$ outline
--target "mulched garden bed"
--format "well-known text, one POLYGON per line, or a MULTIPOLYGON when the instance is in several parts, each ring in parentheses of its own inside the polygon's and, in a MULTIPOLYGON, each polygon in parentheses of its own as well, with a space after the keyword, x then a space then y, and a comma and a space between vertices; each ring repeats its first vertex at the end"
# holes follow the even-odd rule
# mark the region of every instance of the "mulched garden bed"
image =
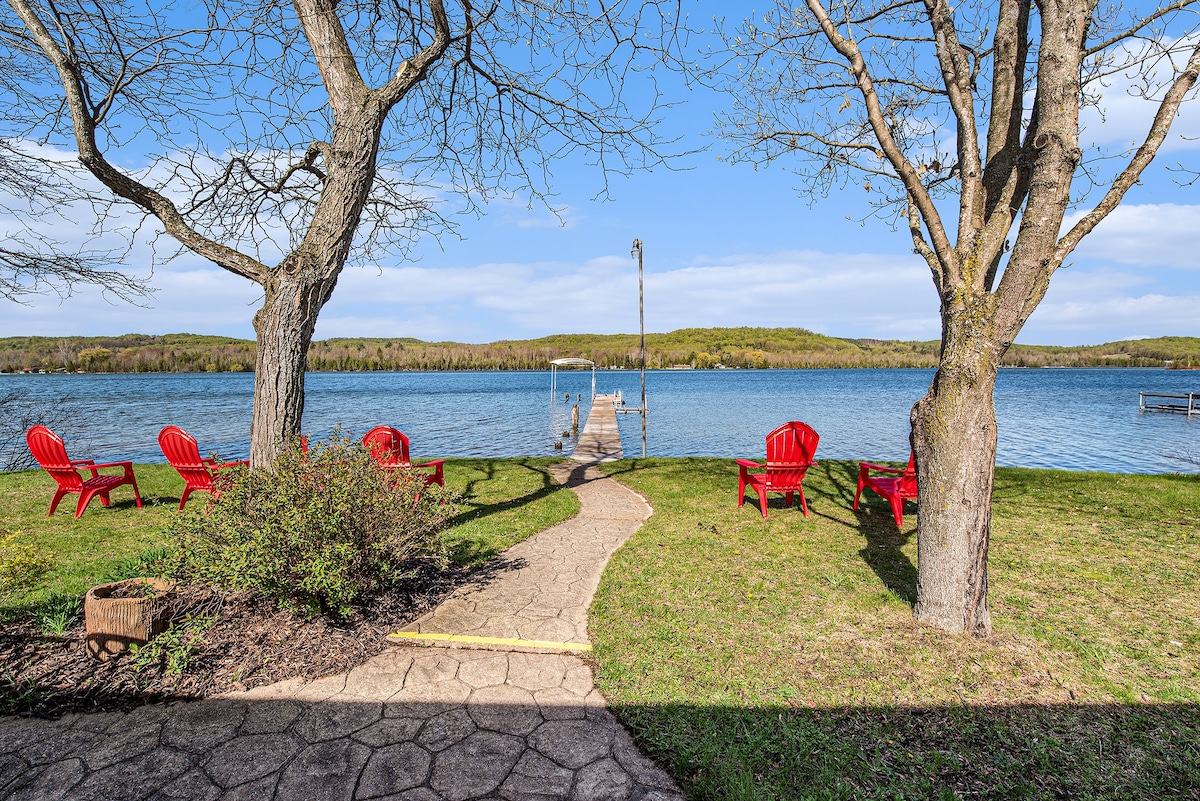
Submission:
MULTIPOLYGON (((175 647, 173 655, 186 657, 186 667, 181 673, 171 674, 164 659, 139 665, 128 653, 101 663, 86 652, 83 618, 59 637, 45 635, 33 621, 0 622, 0 715, 56 717, 66 713, 128 710, 141 705, 169 700, 192 700, 298 677, 313 679, 350 670, 387 648, 386 635, 435 607, 453 588, 480 577, 480 572, 430 565, 419 568, 413 577, 376 596, 362 600, 353 616, 345 621, 306 617, 276 608, 274 602, 252 591, 221 596, 204 586, 177 587, 173 620, 216 618, 210 627, 201 630, 191 648, 175 647)), ((183 626, 183 639, 188 640, 189 627, 183 626)))

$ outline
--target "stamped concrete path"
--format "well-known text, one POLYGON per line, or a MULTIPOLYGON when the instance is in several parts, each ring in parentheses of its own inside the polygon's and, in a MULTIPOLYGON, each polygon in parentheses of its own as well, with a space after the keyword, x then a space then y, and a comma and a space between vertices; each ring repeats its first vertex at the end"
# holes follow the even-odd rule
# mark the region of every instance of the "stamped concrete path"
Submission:
POLYGON ((669 778, 637 751, 630 738, 605 708, 588 665, 572 652, 587 645, 586 612, 607 558, 651 513, 642 498, 589 465, 557 465, 556 476, 580 495, 582 513, 506 551, 501 569, 486 583, 466 587, 410 627, 405 641, 348 673, 307 683, 294 680, 206 701, 145 706, 129 713, 75 714, 53 721, 0 718, 0 797, 15 799, 407 799, 422 801, 474 799, 683 799, 669 778))

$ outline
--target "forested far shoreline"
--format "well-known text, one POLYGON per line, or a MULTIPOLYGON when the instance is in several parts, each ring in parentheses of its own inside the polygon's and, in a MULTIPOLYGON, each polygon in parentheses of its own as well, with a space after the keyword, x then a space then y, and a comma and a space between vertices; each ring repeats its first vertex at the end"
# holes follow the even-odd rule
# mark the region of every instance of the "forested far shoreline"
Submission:
MULTIPOLYGON (((645 336, 648 369, 936 367, 939 342, 835 338, 796 328, 692 328, 645 336)), ((336 338, 313 342, 308 357, 309 371, 546 370, 552 358, 581 357, 595 361, 599 368, 636 368, 639 364, 638 335, 628 334, 606 335, 564 334, 529 340, 506 340, 483 344, 427 342, 413 338, 336 338)), ((205 335, 179 334, 156 335, 130 334, 112 337, 0 337, 0 372, 99 372, 122 373, 169 372, 246 372, 254 370, 256 344, 251 340, 205 335)), ((1074 347, 1013 344, 1003 361, 1006 366, 1027 367, 1200 367, 1200 337, 1159 337, 1074 347)))

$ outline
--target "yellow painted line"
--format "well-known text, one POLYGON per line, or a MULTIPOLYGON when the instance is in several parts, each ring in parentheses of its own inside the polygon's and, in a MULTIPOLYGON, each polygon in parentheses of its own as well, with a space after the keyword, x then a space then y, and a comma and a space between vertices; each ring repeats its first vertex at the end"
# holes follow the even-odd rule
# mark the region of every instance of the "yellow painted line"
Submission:
POLYGON ((582 643, 527 640, 514 638, 497 638, 422 632, 396 632, 388 635, 391 638, 399 640, 426 640, 461 644, 537 648, 551 650, 584 651, 591 651, 591 644, 582 643))

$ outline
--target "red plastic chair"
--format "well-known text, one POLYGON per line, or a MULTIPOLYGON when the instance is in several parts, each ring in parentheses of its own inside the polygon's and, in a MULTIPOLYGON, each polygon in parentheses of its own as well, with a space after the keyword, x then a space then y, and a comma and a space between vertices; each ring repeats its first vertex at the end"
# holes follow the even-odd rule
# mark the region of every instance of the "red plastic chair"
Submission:
POLYGON ((214 485, 215 471, 237 466, 249 466, 249 460, 241 460, 217 464, 213 458, 201 458, 196 439, 178 426, 168 425, 163 428, 158 436, 158 442, 166 459, 177 471, 185 482, 185 487, 181 495, 178 509, 182 510, 193 490, 211 492, 214 498, 219 497, 219 490, 214 485))
POLYGON ((809 467, 817 464, 813 459, 820 438, 815 430, 803 422, 793 421, 781 425, 767 435, 765 472, 751 474, 750 470, 765 466, 752 461, 741 459, 735 460, 740 469, 738 493, 738 507, 744 506, 746 487, 752 487, 758 495, 763 519, 768 517, 766 492, 779 492, 785 495, 786 505, 790 507, 795 493, 799 494, 804 517, 808 516, 807 502, 802 488, 802 482, 809 467))
POLYGON ((52 516, 62 498, 69 493, 80 495, 74 517, 78 519, 94 497, 99 496, 103 507, 110 506, 110 491, 116 487, 128 484, 132 486, 138 508, 143 508, 131 462, 127 461, 96 464, 93 460, 69 460, 63 440, 45 426, 39 424, 31 427, 26 436, 28 447, 41 467, 56 481, 58 488, 50 505, 47 517, 52 516), (101 475, 98 470, 112 467, 122 468, 123 475, 101 475), (91 476, 85 480, 79 473, 80 466, 89 471, 91 476))
POLYGON ((858 510, 860 495, 866 486, 890 502, 897 528, 902 527, 904 500, 911 499, 915 501, 918 497, 918 490, 915 465, 915 455, 910 451, 910 459, 906 468, 894 468, 860 461, 858 483, 853 508, 858 510), (883 476, 871 476, 872 471, 888 474, 883 476))
POLYGON ((363 444, 376 460, 380 467, 391 469, 426 468, 433 468, 433 472, 425 475, 426 485, 435 484, 444 487, 444 460, 435 460, 415 465, 411 464, 409 453, 409 439, 399 430, 389 426, 381 425, 370 429, 363 437, 363 444))

